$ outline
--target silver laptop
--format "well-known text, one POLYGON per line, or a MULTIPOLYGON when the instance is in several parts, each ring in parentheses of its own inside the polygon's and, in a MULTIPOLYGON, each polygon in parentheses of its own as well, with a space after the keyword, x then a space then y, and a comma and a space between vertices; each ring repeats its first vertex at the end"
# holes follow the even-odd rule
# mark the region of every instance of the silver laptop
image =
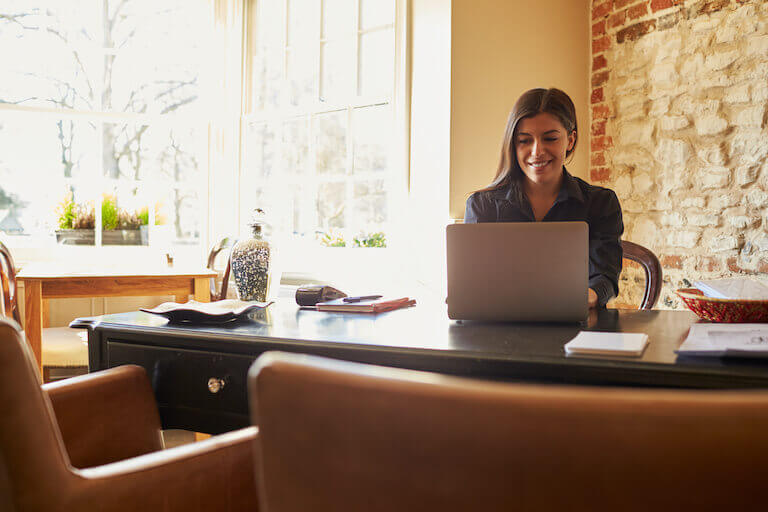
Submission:
POLYGON ((588 312, 588 224, 580 222, 537 222, 458 224, 447 226, 447 293, 448 315, 451 319, 492 321, 577 322, 586 319, 588 312))

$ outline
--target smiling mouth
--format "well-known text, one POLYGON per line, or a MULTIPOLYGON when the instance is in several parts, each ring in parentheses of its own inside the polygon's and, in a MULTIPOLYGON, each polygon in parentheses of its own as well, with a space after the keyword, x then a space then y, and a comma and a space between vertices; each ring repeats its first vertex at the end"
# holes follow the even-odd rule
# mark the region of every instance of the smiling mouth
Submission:
POLYGON ((550 164, 553 160, 545 160, 547 161, 533 162, 528 162, 529 166, 535 169, 541 169, 545 167, 550 164))

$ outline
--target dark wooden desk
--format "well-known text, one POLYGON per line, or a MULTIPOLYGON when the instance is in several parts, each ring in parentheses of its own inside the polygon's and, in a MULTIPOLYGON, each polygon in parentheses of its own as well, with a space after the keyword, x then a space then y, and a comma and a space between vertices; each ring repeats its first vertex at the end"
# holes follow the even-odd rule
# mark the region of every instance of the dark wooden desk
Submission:
POLYGON ((768 363, 736 360, 678 358, 674 351, 684 339, 690 324, 698 319, 691 313, 682 311, 603 310, 587 325, 561 325, 462 323, 448 320, 444 308, 423 303, 414 308, 376 315, 337 314, 301 310, 289 299, 255 314, 252 319, 219 326, 170 326, 164 318, 140 312, 111 315, 76 321, 71 325, 89 328, 90 371, 131 363, 142 365, 151 377, 165 428, 182 428, 215 434, 249 424, 246 390, 246 373, 253 360, 266 349, 301 352, 348 360, 491 379, 596 385, 726 388, 768 387, 768 363), (641 358, 566 356, 562 346, 581 330, 646 332, 651 342, 641 358), (209 391, 209 378, 226 382, 218 392, 209 391))

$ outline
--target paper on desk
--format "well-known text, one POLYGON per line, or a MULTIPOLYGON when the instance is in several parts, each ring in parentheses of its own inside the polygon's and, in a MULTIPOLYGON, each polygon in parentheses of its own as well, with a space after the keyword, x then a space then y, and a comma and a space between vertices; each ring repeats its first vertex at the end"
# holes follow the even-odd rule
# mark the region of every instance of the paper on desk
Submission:
POLYGON ((693 324, 690 329, 688 335, 676 352, 683 355, 727 356, 768 357, 768 324, 693 324))
POLYGON ((638 333, 600 332, 584 331, 580 331, 578 335, 564 346, 566 353, 571 354, 588 354, 621 355, 637 356, 641 355, 648 341, 648 334, 638 333))
POLYGON ((703 292, 708 297, 726 299, 763 300, 768 300, 768 284, 758 279, 751 277, 737 277, 729 278, 700 281, 695 282, 694 286, 703 292))

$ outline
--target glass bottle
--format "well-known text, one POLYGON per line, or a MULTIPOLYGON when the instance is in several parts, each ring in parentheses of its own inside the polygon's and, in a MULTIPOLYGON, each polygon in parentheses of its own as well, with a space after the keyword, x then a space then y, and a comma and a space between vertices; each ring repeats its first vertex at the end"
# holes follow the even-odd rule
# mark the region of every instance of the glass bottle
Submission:
POLYGON ((243 301, 257 301, 264 302, 276 298, 281 276, 276 265, 277 258, 276 245, 272 237, 271 228, 262 209, 256 209, 250 225, 252 237, 238 241, 233 247, 231 253, 231 270, 235 283, 239 299, 243 301))

